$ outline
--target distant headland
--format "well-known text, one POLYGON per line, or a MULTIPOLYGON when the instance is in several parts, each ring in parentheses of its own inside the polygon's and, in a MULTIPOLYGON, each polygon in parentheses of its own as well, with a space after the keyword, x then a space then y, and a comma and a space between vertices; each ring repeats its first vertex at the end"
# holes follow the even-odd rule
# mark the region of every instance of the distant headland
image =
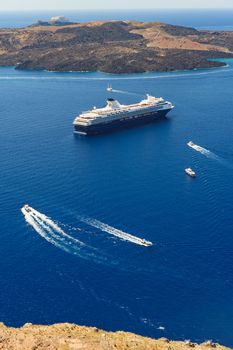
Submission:
POLYGON ((56 16, 47 21, 39 21, 35 24, 25 28, 17 29, 0 29, 0 66, 16 66, 16 69, 29 69, 57 71, 100 71, 110 73, 136 73, 158 71, 168 71, 201 68, 207 68, 223 66, 223 62, 211 60, 209 58, 233 58, 233 31, 220 31, 198 30, 193 28, 178 26, 157 22, 113 21, 109 21, 82 23, 73 23, 63 16, 56 16))

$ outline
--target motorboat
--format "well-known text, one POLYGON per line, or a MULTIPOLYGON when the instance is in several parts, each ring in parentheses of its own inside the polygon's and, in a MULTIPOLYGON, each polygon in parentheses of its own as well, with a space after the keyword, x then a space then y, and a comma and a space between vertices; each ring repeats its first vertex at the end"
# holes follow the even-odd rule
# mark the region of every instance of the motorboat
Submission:
POLYGON ((190 147, 193 147, 195 144, 191 141, 190 141, 186 144, 190 147))
POLYGON ((24 208, 26 212, 30 213, 31 211, 31 210, 28 204, 24 205, 23 209, 24 208))
POLYGON ((186 174, 192 177, 196 177, 196 173, 190 168, 186 168, 185 170, 186 174))
POLYGON ((203 148, 200 146, 195 144, 194 142, 190 141, 187 143, 188 146, 196 150, 197 151, 203 151, 203 148))
POLYGON ((107 90, 108 92, 112 92, 113 90, 112 85, 109 84, 107 88, 107 90))
POLYGON ((146 246, 147 247, 151 246, 154 244, 151 242, 147 241, 144 239, 141 240, 142 245, 146 246))

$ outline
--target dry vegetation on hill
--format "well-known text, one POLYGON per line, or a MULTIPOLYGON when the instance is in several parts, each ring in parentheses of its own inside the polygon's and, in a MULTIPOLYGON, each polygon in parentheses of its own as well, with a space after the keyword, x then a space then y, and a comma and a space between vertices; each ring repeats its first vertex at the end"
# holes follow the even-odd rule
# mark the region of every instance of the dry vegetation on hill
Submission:
POLYGON ((165 338, 155 339, 148 338, 125 332, 106 332, 97 328, 83 327, 67 323, 65 324, 57 324, 50 326, 43 326, 27 324, 21 328, 9 328, 0 323, 0 349, 3 350, 188 350, 192 349, 197 350, 209 350, 213 349, 220 350, 228 350, 230 349, 211 342, 206 342, 201 344, 191 343, 193 342, 170 341, 165 338))
POLYGON ((210 61, 207 58, 228 57, 233 57, 233 32, 201 31, 191 28, 170 25, 157 22, 113 21, 109 22, 97 22, 77 24, 62 26, 41 26, 37 25, 20 29, 0 29, 0 65, 17 66, 18 69, 43 69, 57 71, 101 71, 115 73, 122 73, 156 71, 167 71, 181 69, 204 68, 224 65, 223 63, 210 61))

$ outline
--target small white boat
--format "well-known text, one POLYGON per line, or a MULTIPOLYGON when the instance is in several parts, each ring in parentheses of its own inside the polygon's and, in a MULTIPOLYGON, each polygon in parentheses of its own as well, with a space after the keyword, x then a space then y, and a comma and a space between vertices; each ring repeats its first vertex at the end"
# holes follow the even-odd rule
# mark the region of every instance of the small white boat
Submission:
POLYGON ((197 151, 202 152, 203 150, 204 149, 200 146, 195 144, 194 142, 190 141, 187 143, 188 146, 196 150, 197 151))
POLYGON ((25 204, 23 208, 29 213, 30 211, 31 213, 31 210, 28 204, 25 204))
POLYGON ((192 147, 196 145, 191 141, 190 141, 186 144, 190 147, 192 147))
POLYGON ((196 177, 196 173, 190 168, 186 168, 185 170, 186 174, 192 177, 196 177))
POLYGON ((146 246, 147 247, 151 246, 154 244, 152 242, 148 241, 147 241, 144 239, 141 240, 142 245, 146 246))
POLYGON ((109 84, 107 88, 107 90, 108 92, 112 92, 113 90, 112 85, 109 84))

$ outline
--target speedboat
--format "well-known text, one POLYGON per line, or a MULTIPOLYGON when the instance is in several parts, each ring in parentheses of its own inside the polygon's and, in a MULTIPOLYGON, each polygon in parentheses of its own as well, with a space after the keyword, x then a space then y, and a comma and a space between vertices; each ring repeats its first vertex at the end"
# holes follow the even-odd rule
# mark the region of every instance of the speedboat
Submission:
POLYGON ((196 177, 196 173, 190 168, 186 168, 185 170, 186 174, 192 177, 196 177))
POLYGON ((151 246, 154 244, 151 242, 147 241, 144 239, 141 240, 142 245, 146 246, 147 247, 151 246))
POLYGON ((25 204, 23 208, 29 213, 31 212, 31 210, 28 204, 26 204, 26 206, 25 204))
POLYGON ((112 92, 113 90, 112 85, 109 84, 107 88, 107 90, 108 92, 112 92))
POLYGON ((191 141, 190 141, 186 144, 190 147, 193 147, 195 144, 191 141))
POLYGON ((187 143, 188 146, 196 150, 197 151, 201 151, 199 152, 203 151, 203 148, 200 146, 195 144, 194 142, 190 141, 187 143))

